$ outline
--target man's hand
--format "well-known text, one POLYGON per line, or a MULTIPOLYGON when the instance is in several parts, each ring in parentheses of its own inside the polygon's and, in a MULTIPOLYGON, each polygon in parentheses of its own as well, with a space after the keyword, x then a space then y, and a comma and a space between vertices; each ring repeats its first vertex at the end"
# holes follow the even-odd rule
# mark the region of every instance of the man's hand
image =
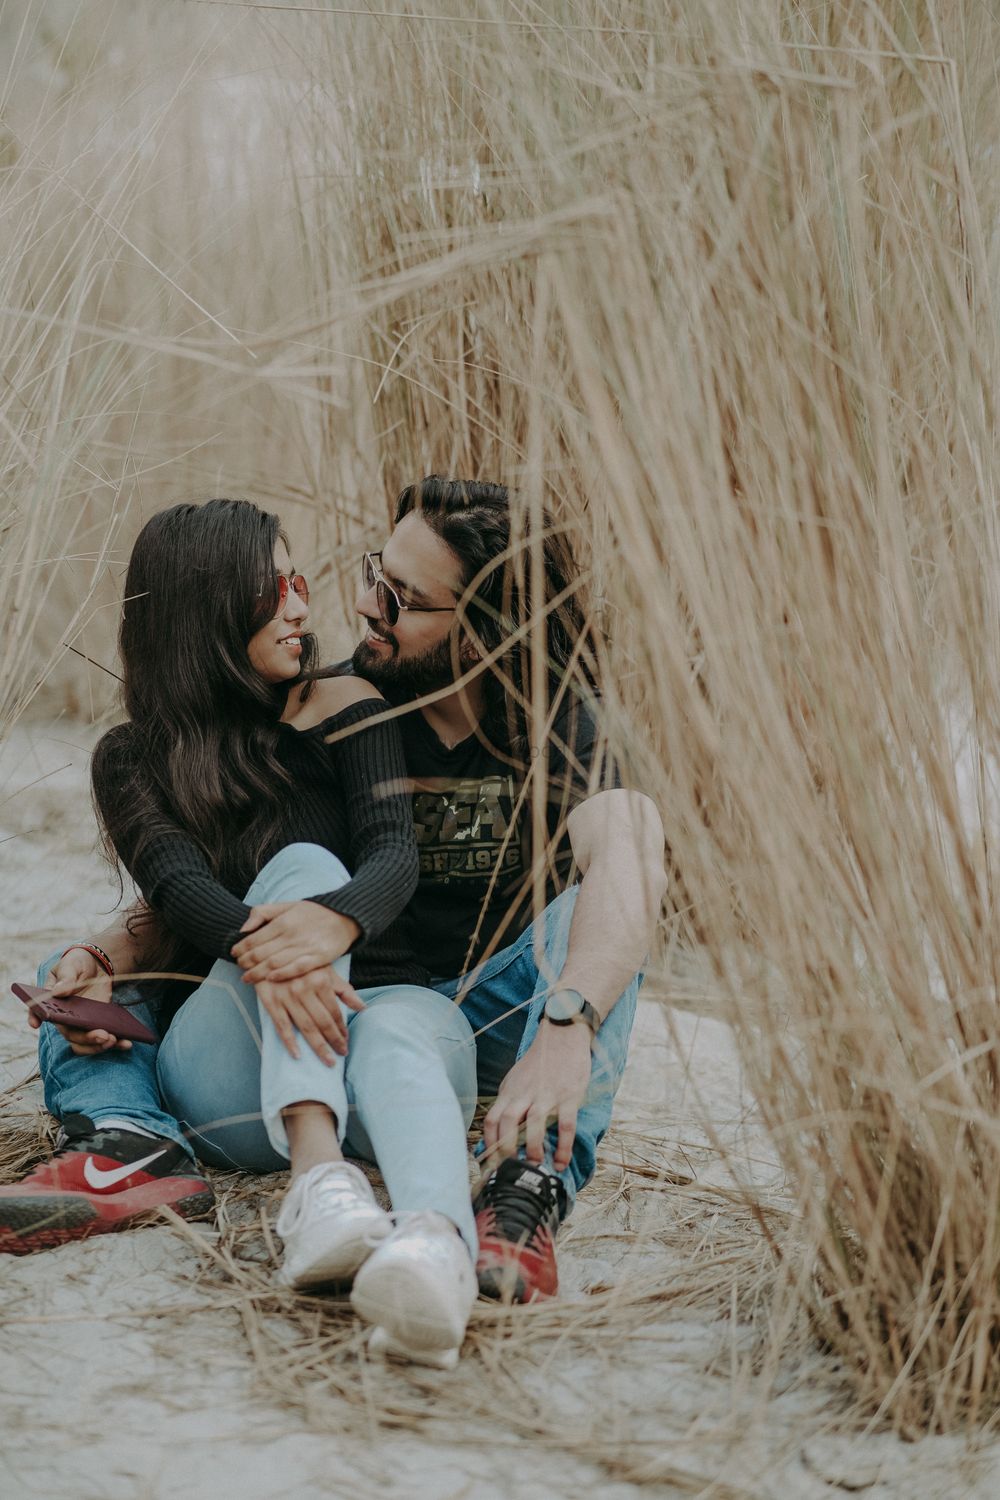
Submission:
POLYGON ((241 930, 247 935, 232 948, 232 956, 244 971, 244 980, 256 984, 259 980, 286 981, 308 974, 322 965, 329 965, 345 954, 360 935, 361 929, 354 920, 312 901, 302 900, 256 906, 241 930))
POLYGON ((312 971, 285 981, 261 980, 256 983, 256 995, 273 1022, 281 1040, 292 1057, 298 1058, 300 1054, 292 1028, 297 1029, 321 1060, 332 1067, 338 1055, 345 1056, 347 1052, 347 1025, 341 1009, 341 1002, 354 1011, 364 1010, 364 1003, 348 981, 336 973, 327 962, 312 971))
POLYGON ((546 1125, 553 1116, 558 1124, 558 1139, 553 1162, 559 1172, 568 1167, 575 1137, 577 1115, 591 1077, 591 1032, 586 1025, 577 1023, 564 1027, 555 1027, 544 1019, 530 1048, 503 1079, 496 1101, 484 1119, 483 1138, 487 1155, 508 1156, 516 1155, 518 1130, 524 1124, 527 1161, 540 1164, 544 1157, 546 1125))
MULTIPOLYGON (((103 1003, 112 1001, 112 986, 111 979, 93 956, 83 949, 71 948, 54 966, 50 972, 45 986, 55 996, 78 994, 103 1003)), ((96 1056, 111 1050, 131 1050, 132 1043, 127 1040, 118 1040, 109 1032, 98 1029, 86 1031, 61 1025, 57 1028, 70 1045, 74 1053, 81 1056, 96 1056)), ((28 1025, 37 1031, 42 1023, 28 1012, 28 1025)))

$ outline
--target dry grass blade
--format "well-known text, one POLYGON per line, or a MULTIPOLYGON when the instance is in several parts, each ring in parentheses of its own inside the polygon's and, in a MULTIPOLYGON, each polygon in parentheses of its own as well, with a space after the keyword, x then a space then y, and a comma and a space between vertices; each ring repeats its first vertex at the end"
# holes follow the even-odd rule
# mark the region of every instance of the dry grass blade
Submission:
MULTIPOLYGON (((97 714, 109 703, 104 673, 51 673, 62 640, 110 666, 119 566, 140 516, 181 493, 246 490, 283 511, 321 578, 316 602, 340 628, 330 656, 349 644, 352 575, 362 546, 383 537, 392 492, 430 469, 510 480, 520 488, 525 537, 543 501, 576 538, 598 627, 610 735, 630 774, 664 809, 676 880, 664 941, 702 956, 716 1014, 729 1018, 798 1209, 788 1228, 762 1216, 783 1255, 778 1303, 804 1305, 869 1412, 909 1433, 985 1420, 1000 1398, 1000 1068, 996 1040, 1000 570, 997 541, 995 19, 988 8, 843 0, 817 7, 640 0, 550 0, 537 16, 495 0, 327 9, 178 7, 87 6, 58 47, 44 38, 45 5, 32 2, 16 32, 2 114, 0 309, 6 336, 0 407, 0 578, 9 606, 0 625, 0 733, 36 694, 97 714), (212 104, 224 97, 233 130, 220 137, 212 104), (113 17, 121 49, 102 46, 113 17), (35 42, 50 71, 26 63, 35 42)), ((316 1366, 308 1402, 358 1401, 356 1333, 330 1309, 276 1307, 261 1278, 246 1315, 264 1376, 292 1388, 283 1339, 316 1366)), ((532 1369, 555 1338, 585 1346, 639 1326, 654 1296, 607 1292, 587 1307, 519 1319, 515 1335, 480 1317, 472 1341, 518 1431, 532 1431, 528 1396, 501 1381, 508 1356, 532 1369)), ((389 1385, 387 1421, 431 1420, 431 1377, 389 1385)))

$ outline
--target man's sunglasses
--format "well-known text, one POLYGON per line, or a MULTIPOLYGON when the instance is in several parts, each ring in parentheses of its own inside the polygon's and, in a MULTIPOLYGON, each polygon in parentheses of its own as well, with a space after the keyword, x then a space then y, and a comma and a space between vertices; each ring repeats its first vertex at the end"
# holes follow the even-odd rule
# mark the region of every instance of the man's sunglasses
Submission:
POLYGON ((381 571, 381 553, 367 553, 363 554, 362 567, 363 584, 367 593, 374 585, 380 615, 390 627, 395 626, 401 612, 451 612, 457 608, 457 604, 446 606, 428 606, 404 603, 395 590, 386 580, 381 571))

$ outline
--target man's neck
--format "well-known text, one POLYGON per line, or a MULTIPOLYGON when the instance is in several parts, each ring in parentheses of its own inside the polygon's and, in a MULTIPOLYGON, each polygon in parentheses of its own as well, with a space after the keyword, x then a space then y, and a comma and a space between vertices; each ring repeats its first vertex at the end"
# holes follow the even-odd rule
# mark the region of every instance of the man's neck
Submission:
POLYGON ((460 743, 474 733, 484 716, 486 705, 481 679, 480 678, 420 709, 424 718, 441 742, 449 749, 460 743))

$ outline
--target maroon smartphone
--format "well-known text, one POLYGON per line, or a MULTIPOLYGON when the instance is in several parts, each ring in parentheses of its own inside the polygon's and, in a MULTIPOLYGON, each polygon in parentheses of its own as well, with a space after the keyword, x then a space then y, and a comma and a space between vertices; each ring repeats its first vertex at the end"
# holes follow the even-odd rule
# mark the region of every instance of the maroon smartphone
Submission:
POLYGON ((15 996, 28 1005, 31 1014, 40 1020, 47 1021, 84 1030, 101 1029, 120 1039, 150 1043, 158 1042, 156 1034, 126 1008, 113 1003, 106 1003, 75 995, 54 997, 49 990, 15 982, 11 987, 15 996))

